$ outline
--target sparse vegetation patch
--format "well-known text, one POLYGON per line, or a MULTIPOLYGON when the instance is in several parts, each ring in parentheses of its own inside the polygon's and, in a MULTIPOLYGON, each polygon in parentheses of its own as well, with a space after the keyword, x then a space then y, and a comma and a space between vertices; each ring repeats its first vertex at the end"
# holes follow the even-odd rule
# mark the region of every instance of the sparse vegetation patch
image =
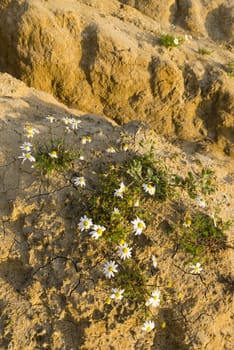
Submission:
MULTIPOLYGON (((64 140, 71 131, 75 133, 82 120, 65 119, 60 122, 53 116, 47 117, 50 127, 50 139, 42 142, 38 130, 31 125, 25 126, 25 135, 31 142, 25 141, 21 147, 23 154, 19 157, 24 162, 31 162, 42 174, 55 176, 56 173, 68 171, 67 175, 70 179, 70 184, 76 189, 77 193, 73 199, 73 204, 78 212, 78 217, 72 219, 77 221, 77 232, 78 240, 93 248, 98 259, 97 270, 99 274, 99 285, 105 295, 104 304, 113 305, 121 303, 125 305, 135 305, 131 310, 131 315, 138 314, 141 321, 141 330, 147 333, 156 328, 165 328, 166 323, 163 319, 163 327, 160 326, 160 309, 168 305, 172 306, 176 309, 180 303, 183 296, 183 286, 177 291, 173 290, 172 285, 162 278, 158 261, 156 241, 162 241, 173 242, 175 251, 180 250, 184 256, 186 264, 187 273, 193 275, 201 275, 205 269, 211 255, 218 253, 226 247, 226 240, 225 231, 229 224, 223 222, 217 217, 206 213, 206 197, 216 191, 215 178, 213 171, 203 167, 200 173, 195 174, 191 171, 184 177, 180 174, 171 173, 167 167, 160 159, 156 160, 154 156, 154 148, 152 144, 149 152, 130 152, 124 139, 115 145, 109 145, 106 150, 107 158, 97 172, 93 170, 92 163, 85 173, 95 175, 95 181, 89 183, 89 177, 77 170, 80 157, 79 149, 86 146, 83 136, 76 145, 76 150, 64 140), (62 123, 63 127, 63 136, 58 138, 54 127, 56 123, 62 123), (173 222, 168 221, 168 214, 173 203, 179 209, 174 213, 173 222), (160 209, 165 214, 155 227, 155 214, 160 209), (181 208, 180 199, 182 195, 186 194, 188 198, 188 203, 181 208), (119 152, 125 153, 123 162, 117 161, 113 158, 119 152), (162 228, 164 222, 168 222, 166 230, 162 228), (147 256, 146 250, 152 252, 147 256), (142 254, 148 258, 141 259, 142 254), (38 140, 33 142, 35 136, 38 140), (183 212, 184 218, 180 219, 183 212)), ((88 248, 83 252, 88 254, 88 248)), ((91 136, 88 143, 92 142, 91 136)))

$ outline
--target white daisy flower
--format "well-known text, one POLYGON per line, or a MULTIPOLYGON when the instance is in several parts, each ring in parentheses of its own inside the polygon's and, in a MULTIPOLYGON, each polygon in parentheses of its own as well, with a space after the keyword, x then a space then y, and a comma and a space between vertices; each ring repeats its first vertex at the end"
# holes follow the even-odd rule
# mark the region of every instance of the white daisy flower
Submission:
POLYGON ((51 115, 49 115, 45 118, 50 121, 51 124, 57 119, 53 116, 51 115))
POLYGON ((154 308, 155 307, 159 306, 160 302, 160 292, 158 289, 152 292, 152 297, 150 298, 151 300, 151 304, 154 308))
POLYGON ((108 153, 116 153, 116 151, 114 147, 112 146, 106 149, 107 154, 108 153))
POLYGON ((24 128, 25 134, 27 138, 32 138, 36 133, 40 133, 39 132, 36 128, 34 128, 30 125, 26 125, 24 128))
POLYGON ((204 199, 199 196, 198 196, 194 199, 196 200, 198 205, 203 208, 207 207, 206 206, 206 203, 204 199))
POLYGON ((24 142, 20 147, 22 150, 30 153, 31 149, 33 145, 29 142, 24 142))
POLYGON ((90 232, 90 235, 97 240, 98 239, 102 236, 103 232, 107 229, 103 226, 97 225, 93 225, 93 231, 90 232))
POLYGON ((152 255, 151 260, 152 258, 152 263, 154 268, 156 269, 158 265, 157 260, 155 256, 156 255, 152 255))
POLYGON ((136 235, 141 235, 144 228, 145 230, 146 226, 143 220, 142 220, 138 217, 134 220, 130 222, 133 224, 133 231, 135 234, 136 235))
POLYGON ((115 206, 112 212, 113 215, 120 215, 120 210, 116 207, 115 206))
POLYGON ((35 160, 35 156, 34 158, 31 153, 27 152, 29 153, 25 153, 23 152, 21 156, 17 157, 20 158, 24 159, 22 161, 23 164, 26 160, 29 160, 31 162, 35 162, 36 158, 35 160))
POLYGON ((120 300, 123 298, 123 294, 125 290, 123 289, 116 288, 112 288, 113 295, 112 293, 110 296, 111 299, 120 300))
POLYGON ((78 187, 78 186, 83 187, 87 186, 86 185, 86 182, 84 177, 75 177, 73 180, 74 185, 78 187))
POLYGON ((120 189, 116 189, 114 193, 115 198, 116 197, 123 198, 123 193, 120 189))
POLYGON ((150 320, 149 320, 145 322, 142 328, 143 331, 147 332, 147 333, 151 331, 155 328, 155 324, 154 321, 150 320))
POLYGON ((71 130, 69 126, 66 126, 65 129, 67 133, 71 133, 71 130))
POLYGON ((134 204, 134 207, 139 207, 139 203, 140 205, 139 200, 140 199, 137 199, 134 204))
POLYGON ((82 136, 81 143, 84 144, 91 143, 92 139, 91 136, 82 136))
POLYGON ((54 150, 49 153, 47 154, 53 159, 57 159, 58 157, 57 151, 54 150))
POLYGON ((179 45, 179 41, 178 38, 174 38, 174 43, 175 45, 179 45))
POLYGON ((93 223, 92 224, 92 219, 88 218, 85 214, 84 217, 81 217, 78 226, 81 231, 88 230, 92 227, 93 223))
POLYGON ((28 131, 27 131, 25 135, 27 138, 33 138, 34 134, 32 130, 28 131))
POLYGON ((211 218, 213 219, 214 227, 217 227, 217 222, 215 216, 215 214, 213 213, 211 213, 211 218))
POLYGON ((192 220, 188 219, 183 223, 183 226, 187 228, 191 227, 192 222, 190 221, 192 220))
POLYGON ((126 187, 124 183, 122 182, 121 181, 119 189, 123 192, 125 192, 127 188, 126 187))
POLYGON ((117 269, 118 265, 114 262, 116 261, 110 261, 106 263, 104 267, 103 271, 106 277, 109 278, 114 277, 114 273, 117 273, 118 271, 117 269))
POLYGON ((66 117, 65 116, 62 120, 66 126, 67 125, 68 125, 72 123, 72 118, 66 117))
POLYGON ((191 35, 186 35, 185 33, 185 40, 188 41, 192 40, 193 39, 191 35))
POLYGON ((150 306, 155 307, 159 306, 160 302, 160 292, 157 288, 157 290, 153 291, 151 295, 151 296, 146 303, 146 306, 150 306))
POLYGON ((154 186, 150 183, 146 184, 143 184, 142 186, 145 192, 150 193, 148 194, 153 195, 155 194, 155 190, 156 190, 155 186, 154 186))
POLYGON ((201 264, 199 262, 194 265, 191 265, 190 267, 191 271, 190 272, 194 274, 200 274, 200 273, 202 270, 201 264))
POLYGON ((82 136, 81 142, 82 144, 86 144, 87 142, 87 137, 86 136, 82 136))
POLYGON ((127 144, 125 144, 122 146, 123 150, 123 151, 127 152, 129 148, 129 145, 127 144))
POLYGON ((78 126, 81 122, 81 120, 73 118, 71 118, 69 124, 70 122, 71 127, 73 130, 78 129, 78 126))
POLYGON ((120 258, 124 260, 129 258, 131 258, 131 254, 132 248, 129 247, 127 243, 123 243, 125 244, 120 244, 120 246, 118 248, 117 254, 118 254, 120 258))
POLYGON ((120 184, 120 187, 119 188, 115 190, 114 195, 114 196, 118 197, 123 198, 123 194, 126 190, 126 187, 122 181, 120 184))

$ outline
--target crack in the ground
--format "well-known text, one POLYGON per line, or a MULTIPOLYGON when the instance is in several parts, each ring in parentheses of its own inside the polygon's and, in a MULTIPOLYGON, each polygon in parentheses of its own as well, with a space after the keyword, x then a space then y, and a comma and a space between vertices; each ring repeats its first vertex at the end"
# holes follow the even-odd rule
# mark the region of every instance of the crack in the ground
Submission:
POLYGON ((32 274, 33 276, 38 273, 41 269, 45 268, 51 264, 54 260, 58 259, 62 259, 67 261, 71 261, 73 266, 74 266, 75 271, 78 272, 79 272, 75 261, 71 258, 64 256, 56 256, 54 257, 49 259, 49 261, 45 264, 41 266, 38 267, 32 274))
POLYGON ((69 188, 70 187, 70 183, 69 185, 66 185, 64 186, 49 192, 41 193, 31 196, 28 197, 24 200, 28 201, 32 199, 45 196, 49 196, 50 195, 61 191, 65 189, 65 188, 69 188))

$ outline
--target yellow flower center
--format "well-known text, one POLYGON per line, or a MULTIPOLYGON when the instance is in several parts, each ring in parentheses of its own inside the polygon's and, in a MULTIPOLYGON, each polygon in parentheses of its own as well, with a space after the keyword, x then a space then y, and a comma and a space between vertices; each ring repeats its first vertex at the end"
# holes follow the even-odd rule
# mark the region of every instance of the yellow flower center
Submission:
POLYGON ((25 158, 29 159, 31 156, 31 154, 30 153, 26 153, 25 156, 25 158))
POLYGON ((85 227, 88 227, 89 226, 89 222, 88 221, 84 221, 84 223, 83 223, 85 227))
POLYGON ((103 231, 101 228, 98 228, 97 230, 97 234, 100 235, 102 235, 103 231))
POLYGON ((56 151, 52 151, 51 154, 53 155, 57 155, 57 152, 56 151))
POLYGON ((151 327, 149 326, 147 326, 146 331, 149 332, 151 331, 151 327))
POLYGON ((111 266, 109 266, 108 269, 109 272, 112 272, 113 271, 113 267, 111 266))
POLYGON ((184 295, 180 292, 179 291, 177 295, 180 300, 183 296, 184 295))
POLYGON ((138 228, 143 229, 144 227, 143 223, 141 222, 138 223, 138 228))
POLYGON ((126 247, 125 246, 122 250, 122 251, 124 254, 128 253, 128 248, 126 247))
POLYGON ((116 298, 118 298, 122 295, 121 294, 120 292, 116 292, 116 298))
POLYGON ((151 189, 153 186, 150 184, 148 184, 148 189, 151 189))

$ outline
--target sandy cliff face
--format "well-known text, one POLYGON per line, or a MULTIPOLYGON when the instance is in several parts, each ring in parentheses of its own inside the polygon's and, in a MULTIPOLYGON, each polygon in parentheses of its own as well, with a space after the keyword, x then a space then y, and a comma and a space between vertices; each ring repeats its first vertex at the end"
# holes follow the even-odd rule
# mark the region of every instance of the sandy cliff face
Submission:
POLYGON ((136 119, 146 121, 160 133, 170 136, 175 135, 182 139, 200 141, 207 140, 228 154, 233 154, 233 96, 234 86, 233 81, 224 70, 225 63, 233 59, 231 43, 233 39, 233 25, 231 18, 233 9, 231 1, 202 1, 170 1, 165 3, 160 1, 51 1, 28 0, 24 1, 7 0, 0 3, 0 70, 5 71, 21 79, 31 86, 52 93, 64 102, 84 110, 105 115, 120 123, 136 119), (179 47, 169 50, 159 44, 161 32, 169 32, 182 37, 192 34, 192 37, 179 47), (200 46, 212 51, 211 55, 203 56, 196 52, 200 46))
POLYGON ((230 0, 220 1, 182 0, 173 0, 164 2, 156 0, 120 0, 120 2, 136 8, 143 13, 152 18, 164 24, 169 26, 172 24, 189 31, 192 35, 206 37, 204 38, 209 38, 219 43, 221 42, 233 44, 234 36, 234 26, 233 22, 234 10, 233 2, 230 0))

